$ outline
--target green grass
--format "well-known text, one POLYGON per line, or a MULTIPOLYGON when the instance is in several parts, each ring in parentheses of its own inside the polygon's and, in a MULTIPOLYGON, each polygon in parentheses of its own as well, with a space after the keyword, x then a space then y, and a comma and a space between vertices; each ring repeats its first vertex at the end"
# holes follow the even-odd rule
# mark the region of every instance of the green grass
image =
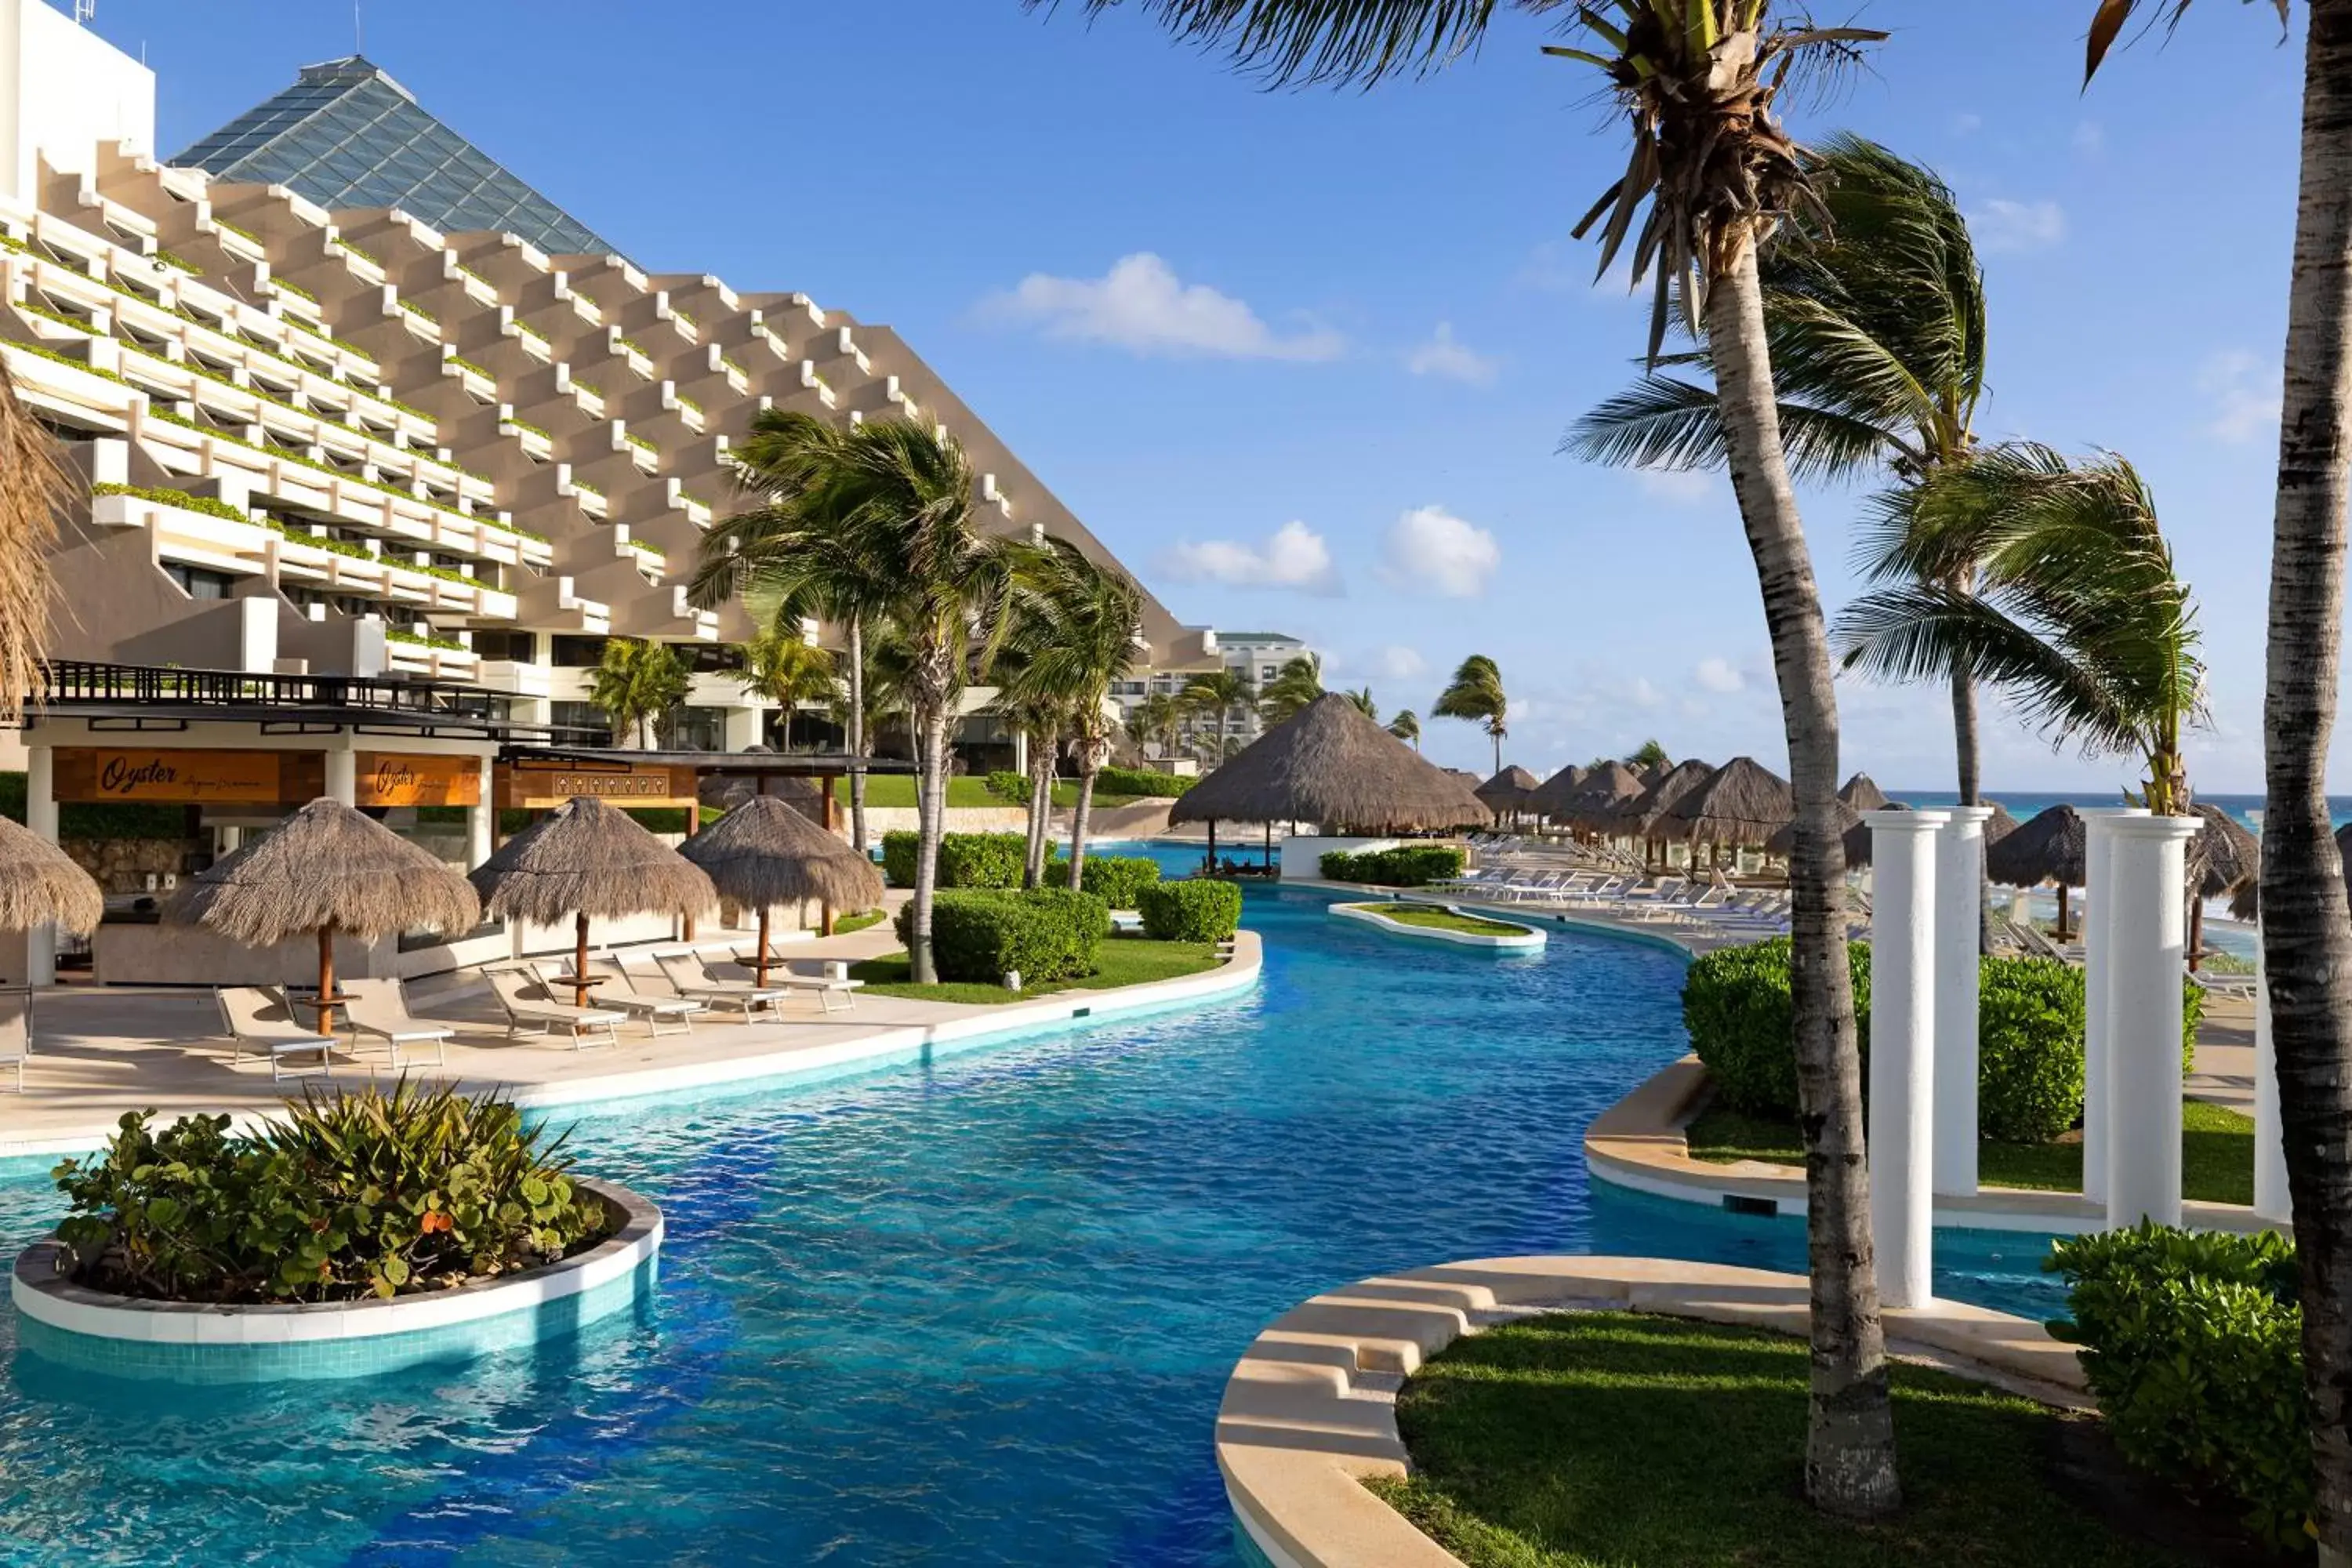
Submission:
POLYGON ((1756 1331, 1618 1312, 1539 1316, 1460 1339, 1424 1365, 1400 1396, 1397 1419, 1416 1468, 1412 1478, 1369 1485, 1471 1568, 1878 1568, 1899 1563, 1959 1568, 2152 1568, 2193 1561, 2120 1532, 2074 1503, 2051 1471, 2063 1426, 2083 1420, 1937 1371, 1897 1363, 1892 1371, 1905 1508, 1894 1521, 1867 1527, 1832 1521, 1801 1497, 1809 1363, 1804 1342, 1756 1331))
MULTIPOLYGON (((2189 1199, 2244 1205, 2252 1203, 2252 1121, 2232 1110, 2201 1101, 2187 1100, 2183 1108, 2183 1192, 2189 1199)), ((1693 1158, 1726 1163, 1743 1159, 1800 1166, 1804 1163, 1801 1142, 1795 1126, 1711 1106, 1692 1121, 1685 1131, 1693 1158)), ((2082 1189, 2082 1146, 2078 1141, 2037 1144, 1985 1140, 1979 1145, 1979 1176, 1984 1184, 2018 1188, 2079 1193, 2082 1189)))
POLYGON ((1528 927, 1454 913, 1450 910, 1423 903, 1382 902, 1339 906, 1371 910, 1381 918, 1399 924, 1486 936, 1513 936, 1528 934, 1528 927))
POLYGON ((1137 937, 1114 936, 1102 942, 1095 974, 1072 981, 1040 983, 1016 993, 985 983, 946 983, 920 986, 908 981, 909 961, 903 952, 853 964, 849 974, 866 983, 863 994, 971 1005, 1001 1005, 1071 989, 1108 989, 1186 976, 1215 968, 1219 961, 1213 944, 1163 942, 1137 937))
POLYGON ((843 935, 867 929, 879 923, 887 918, 883 910, 874 910, 840 917, 835 922, 834 935, 843 935))

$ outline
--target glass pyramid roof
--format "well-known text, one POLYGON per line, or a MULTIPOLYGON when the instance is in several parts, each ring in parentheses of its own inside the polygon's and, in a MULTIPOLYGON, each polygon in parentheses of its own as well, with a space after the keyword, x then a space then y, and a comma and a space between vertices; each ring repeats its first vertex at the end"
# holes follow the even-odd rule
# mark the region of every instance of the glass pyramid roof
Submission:
POLYGON ((294 84, 182 151, 170 163, 201 168, 223 182, 282 184, 325 208, 395 207, 444 232, 493 231, 513 233, 551 255, 614 252, 616 248, 424 110, 408 91, 370 61, 356 55, 302 68, 294 84))

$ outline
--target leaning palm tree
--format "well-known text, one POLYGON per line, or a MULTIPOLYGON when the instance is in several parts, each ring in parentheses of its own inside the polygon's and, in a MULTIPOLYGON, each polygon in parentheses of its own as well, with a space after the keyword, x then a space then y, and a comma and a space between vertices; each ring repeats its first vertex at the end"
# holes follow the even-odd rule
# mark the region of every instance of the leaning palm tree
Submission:
POLYGON ((1263 725, 1269 728, 1286 721, 1324 693, 1320 656, 1308 652, 1285 660, 1275 677, 1259 693, 1258 709, 1263 725))
POLYGON ((1121 571, 1095 561, 1066 541, 1053 540, 1025 553, 1014 582, 1008 638, 1017 640, 1021 657, 1011 668, 1003 689, 1013 699, 1037 699, 1058 707, 1068 723, 1079 778, 1071 826, 1069 885, 1080 886, 1095 781, 1111 752, 1110 691, 1144 652, 1139 634, 1143 603, 1141 589, 1121 571))
POLYGON ((1238 670, 1229 668, 1192 676, 1179 699, 1197 719, 1210 720, 1214 726, 1208 750, 1212 761, 1222 760, 1225 752, 1226 732, 1233 714, 1249 709, 1255 699, 1251 685, 1238 670))
POLYGON ((1185 715, 1182 706, 1173 694, 1154 691, 1143 698, 1128 716, 1127 728, 1130 738, 1140 747, 1156 742, 1160 746, 1162 755, 1173 755, 1179 748, 1185 715))
POLYGON ((1048 855, 1051 795, 1057 751, 1070 714, 1067 701, 1057 694, 1025 689, 1018 673, 1026 658, 1019 646, 1020 632, 1017 622, 992 670, 1000 687, 989 712, 1024 742, 1028 789, 1023 887, 1040 886, 1048 855))
POLYGON ((1646 741, 1622 759, 1625 764, 1638 771, 1644 771, 1654 768, 1671 768, 1674 761, 1660 742, 1654 738, 1646 741))
POLYGON ((617 737, 634 730, 637 750, 652 750, 656 726, 683 701, 690 687, 691 673, 683 658, 668 645, 647 640, 614 637, 608 638, 591 678, 588 701, 604 712, 617 737))
MULTIPOLYGON (((1881 1515, 1900 1501, 1862 1146, 1861 1082, 1843 929, 1843 850, 1837 814, 1838 722, 1826 626, 1783 449, 1757 257, 1781 222, 1815 205, 1804 157, 1773 111, 1792 68, 1838 65, 1882 33, 1853 27, 1816 28, 1773 0, 1616 0, 1608 7, 1516 0, 1519 11, 1566 14, 1582 47, 1548 46, 1547 53, 1595 68, 1628 121, 1633 146, 1627 168, 1573 231, 1598 235, 1601 272, 1627 254, 1635 281, 1655 279, 1648 354, 1655 362, 1674 304, 1708 345, 1730 474, 1759 583, 1781 695, 1793 797, 1791 995, 1801 1105, 1806 1130, 1813 1380, 1805 1489, 1819 1507, 1851 1515, 1881 1515)), ((1365 83, 1449 64, 1473 53, 1502 5, 1496 0, 1140 0, 1183 40, 1228 48, 1237 63, 1272 79, 1365 83)), ((1092 14, 1118 0, 1086 0, 1092 14)))
POLYGON ((1360 711, 1367 717, 1378 721, 1378 710, 1370 687, 1354 690, 1345 690, 1341 693, 1360 711))
POLYGON ((1419 719, 1412 710, 1402 710, 1392 717, 1387 727, 1389 733, 1412 744, 1417 752, 1420 748, 1421 730, 1419 719))
MULTIPOLYGON (((2352 496, 2352 211, 2343 195, 2352 185, 2352 0, 2307 0, 2299 189, 2289 291, 2270 591, 2264 738, 2266 788, 2260 893, 2263 948, 2290 1193, 2302 1270, 2303 1343, 2315 1464, 2315 1518, 2321 1568, 2352 1565, 2352 937, 2326 790, 2326 764, 2335 727, 2344 607, 2345 521, 2352 496)), ((2092 74, 2135 11, 2168 11, 2177 23, 2186 0, 2098 0, 2090 31, 2086 70, 2092 74)), ((2273 0, 2284 21, 2288 0, 2273 0)))
POLYGON ((57 441, 26 411, 18 399, 4 357, 0 359, 0 721, 12 722, 21 717, 26 699, 38 695, 45 683, 44 650, 49 624, 51 581, 49 562, 56 533, 56 512, 67 488, 57 441))
POLYGON ((1501 773, 1501 742, 1507 735, 1507 700, 1497 665, 1487 656, 1475 654, 1466 658, 1432 706, 1433 716, 1476 721, 1492 741, 1495 752, 1495 773, 1501 773))
MULTIPOLYGON (((845 525, 844 511, 856 497, 853 432, 803 413, 770 410, 756 415, 751 432, 731 449, 740 488, 759 503, 722 521, 705 536, 688 596, 699 608, 714 608, 740 595, 761 625, 786 626, 810 616, 829 618, 844 628, 846 639, 845 736, 850 756, 862 760, 872 752, 864 682, 869 664, 864 640, 884 613, 887 563, 863 557, 866 534, 845 525)), ((850 816, 853 844, 862 854, 866 847, 865 773, 854 764, 850 775, 850 816)))
POLYGON ((790 752, 793 721, 802 706, 826 703, 841 687, 841 677, 834 657, 789 624, 762 630, 743 647, 744 665, 737 678, 745 694, 779 705, 782 709, 782 750, 790 752))
POLYGON ((2132 754, 2146 761, 2140 802, 2160 815, 2186 813, 2189 804, 2182 731, 2202 713, 2195 605, 2177 574, 2147 489, 2129 462, 2110 453, 2076 464, 2049 447, 2023 442, 1988 450, 1917 485, 1882 495, 1866 526, 1880 549, 1879 584, 1852 604, 1839 623, 1845 666, 1881 679, 1946 680, 1964 669, 2005 691, 2028 718, 2091 752, 2132 754))

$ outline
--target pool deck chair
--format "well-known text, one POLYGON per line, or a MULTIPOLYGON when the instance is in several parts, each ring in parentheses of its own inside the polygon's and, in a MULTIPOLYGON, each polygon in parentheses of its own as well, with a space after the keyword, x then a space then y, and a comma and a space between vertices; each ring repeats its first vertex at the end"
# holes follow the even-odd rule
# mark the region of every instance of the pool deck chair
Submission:
POLYGON ((865 984, 863 981, 825 973, 806 973, 790 970, 779 972, 772 963, 767 984, 770 987, 813 994, 817 997, 822 1013, 855 1012, 856 992, 865 984))
POLYGON ((416 1018, 410 1013, 400 981, 395 976, 351 980, 341 984, 349 1000, 344 1008, 344 1017, 352 1031, 354 1048, 362 1037, 379 1040, 386 1047, 390 1066, 398 1070, 403 1065, 402 1047, 432 1047, 436 1064, 446 1065, 446 1043, 458 1032, 455 1025, 416 1018))
POLYGON ((23 1094, 25 1068, 32 1051, 33 1022, 33 994, 29 987, 0 987, 0 1071, 13 1069, 15 1091, 23 1094))
POLYGON ((545 990, 520 963, 486 966, 481 972, 509 1019, 509 1038, 519 1038, 526 1033, 542 1035, 561 1030, 570 1035, 575 1050, 590 1047, 618 1045, 617 1027, 626 1016, 613 1008, 582 1007, 530 993, 545 990))
MULTIPOLYGON (((702 1003, 679 996, 655 995, 623 987, 628 984, 625 975, 598 974, 592 969, 588 996, 593 1007, 620 1010, 644 1022, 649 1037, 691 1032, 694 1016, 708 1010, 702 1003)), ((547 995, 556 997, 575 994, 568 966, 560 968, 533 962, 527 966, 547 995)))
POLYGON ((690 950, 678 949, 655 952, 650 956, 659 972, 678 995, 715 1008, 740 1012, 747 1026, 754 1010, 773 1011, 789 989, 774 985, 761 987, 748 982, 729 982, 711 975, 698 955, 690 950))
POLYGON ((236 1042, 232 1062, 241 1059, 248 1046, 268 1056, 274 1080, 316 1073, 331 1079, 331 1055, 340 1043, 332 1037, 307 1028, 297 1021, 292 1008, 282 997, 258 986, 224 986, 214 990, 225 1029, 236 1042), (289 1059, 302 1056, 316 1056, 317 1065, 308 1068, 289 1068, 289 1059))

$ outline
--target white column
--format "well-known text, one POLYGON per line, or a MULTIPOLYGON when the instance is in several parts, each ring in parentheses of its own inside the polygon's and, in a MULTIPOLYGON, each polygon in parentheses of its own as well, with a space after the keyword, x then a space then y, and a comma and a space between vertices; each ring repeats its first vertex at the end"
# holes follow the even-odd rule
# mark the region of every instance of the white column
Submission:
POLYGON ((2284 1226, 2292 1224, 2293 1211, 2285 1163, 2276 1064, 2273 1049, 2264 959, 2261 955, 2259 928, 2255 994, 2254 1157, 2254 1210, 2258 1215, 2284 1226))
POLYGON ((1944 811, 1882 811, 1864 814, 1873 830, 1872 994, 1867 1139, 1872 1228, 1882 1300, 1889 1307, 1916 1307, 1932 1299, 1932 1140, 1934 1088, 1936 836, 1948 819, 1944 811))
POLYGON ((1937 834, 1935 910, 1936 972, 1935 984, 1933 1189, 1937 1194, 1973 1195, 1978 1192, 1979 971, 1983 910, 1983 826, 1992 815, 1991 806, 1963 806, 1949 809, 1948 825, 1937 834))
POLYGON ((324 755, 325 795, 349 806, 356 806, 356 753, 351 750, 329 750, 324 755))
POLYGON ((2181 1022, 2186 929, 2185 847, 2202 826, 2201 817, 2118 816, 2108 822, 2109 906, 2104 934, 2111 948, 2106 999, 2109 1131, 2106 1140, 2106 1218, 2109 1228, 2131 1226, 2145 1218, 2177 1226, 2181 1219, 2181 1022))
MULTIPOLYGON (((58 813, 54 793, 54 752, 48 745, 33 745, 27 752, 27 782, 26 826, 40 837, 55 845, 58 838, 58 813)), ((44 921, 26 931, 26 984, 35 986, 52 985, 56 980, 56 942, 54 927, 44 921)))
POLYGON ((478 868, 490 858, 496 807, 488 800, 489 791, 485 787, 482 800, 467 808, 467 868, 478 868))
POLYGON ((2111 856, 2107 825, 2118 817, 2148 816, 2143 808, 2101 807, 2080 809, 2086 829, 2084 902, 2082 923, 2085 976, 2085 1060, 2084 1124, 2084 1193, 2089 1200, 2103 1201, 2106 1194, 2108 1130, 2111 1123, 2108 1008, 2111 963, 2108 918, 2115 905, 2108 872, 2111 856))

